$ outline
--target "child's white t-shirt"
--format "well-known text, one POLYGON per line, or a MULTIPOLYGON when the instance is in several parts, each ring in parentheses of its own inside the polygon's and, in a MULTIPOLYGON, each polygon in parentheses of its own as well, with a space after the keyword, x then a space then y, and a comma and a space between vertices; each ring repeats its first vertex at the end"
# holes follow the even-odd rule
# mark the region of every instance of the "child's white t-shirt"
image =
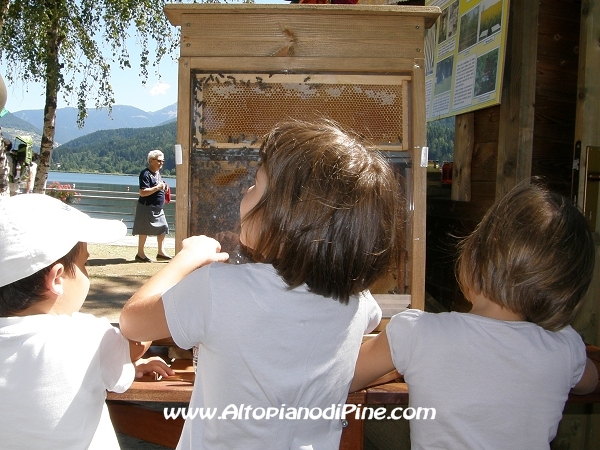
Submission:
POLYGON ((135 376, 135 370, 130 358, 128 341, 105 319, 100 319, 88 314, 75 313, 71 316, 42 314, 23 317, 0 318, 0 447, 4 449, 51 449, 72 450, 91 449, 120 449, 105 405, 106 391, 123 392, 130 386, 135 376))
POLYGON ((393 317, 386 329, 393 362, 397 370, 403 374, 409 389, 409 401, 412 408, 436 408, 435 419, 413 419, 410 423, 412 449, 502 449, 548 449, 550 442, 555 436, 570 389, 581 379, 586 363, 585 346, 580 336, 569 326, 557 332, 550 332, 532 323, 495 320, 476 315, 455 312, 434 314, 415 310, 408 310, 393 317))
POLYGON ((197 373, 190 405, 191 412, 216 413, 212 421, 198 417, 186 420, 178 449, 242 449, 270 450, 293 449, 338 450, 343 423, 334 410, 345 404, 363 334, 372 330, 380 322, 381 310, 369 292, 350 299, 349 305, 308 292, 305 286, 293 289, 289 288, 271 265, 259 264, 236 265, 215 263, 195 271, 163 295, 166 318, 174 341, 182 348, 189 348, 200 343, 197 373), (299 413, 301 418, 290 418, 299 413))

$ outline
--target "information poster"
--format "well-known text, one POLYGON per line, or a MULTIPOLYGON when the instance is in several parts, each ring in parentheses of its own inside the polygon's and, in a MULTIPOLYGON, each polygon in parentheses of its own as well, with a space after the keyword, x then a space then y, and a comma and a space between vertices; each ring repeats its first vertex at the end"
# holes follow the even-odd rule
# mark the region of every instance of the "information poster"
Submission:
POLYGON ((427 30, 425 46, 426 90, 426 115, 428 121, 435 120, 491 106, 500 103, 508 17, 508 8, 509 0, 431 0, 426 2, 426 6, 439 6, 442 11, 441 15, 434 26, 427 30))

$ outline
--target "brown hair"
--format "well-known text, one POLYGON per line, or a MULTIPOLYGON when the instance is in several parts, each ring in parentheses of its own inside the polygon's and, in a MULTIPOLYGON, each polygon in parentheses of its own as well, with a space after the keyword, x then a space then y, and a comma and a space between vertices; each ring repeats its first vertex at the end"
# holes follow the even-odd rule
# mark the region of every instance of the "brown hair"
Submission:
POLYGON ((587 290, 591 280, 594 264, 595 253, 592 235, 582 214, 569 200, 536 184, 520 184, 490 209, 472 234, 460 244, 460 253, 457 265, 457 277, 464 293, 473 292, 525 317, 529 321, 551 331, 557 331, 570 323, 576 311, 576 307, 587 290))
POLYGON ((273 265, 279 274, 292 289, 306 283, 312 292, 347 303, 349 297, 365 289, 387 270, 396 255, 398 198, 399 187, 389 164, 377 150, 368 148, 356 137, 344 132, 334 123, 327 121, 313 123, 294 121, 278 125, 268 134, 260 150, 261 162, 267 178, 267 186, 261 200, 243 219, 244 223, 257 231, 256 245, 249 251, 255 260, 273 265))
POLYGON ((80 253, 84 248, 82 243, 77 243, 67 254, 55 262, 33 274, 25 278, 16 281, 10 284, 0 287, 0 317, 10 317, 17 313, 26 309, 35 303, 44 299, 47 291, 45 285, 46 277, 52 267, 58 263, 63 264, 67 276, 74 277, 76 268, 75 262, 80 253))

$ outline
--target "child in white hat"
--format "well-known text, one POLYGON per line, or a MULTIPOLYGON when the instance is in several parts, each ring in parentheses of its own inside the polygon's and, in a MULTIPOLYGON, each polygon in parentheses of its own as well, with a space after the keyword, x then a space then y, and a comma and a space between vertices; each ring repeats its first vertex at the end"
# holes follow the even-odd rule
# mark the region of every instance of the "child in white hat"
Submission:
POLYGON ((0 406, 0 441, 4 449, 119 449, 118 443, 105 405, 106 391, 123 392, 129 388, 136 374, 154 371, 161 375, 173 375, 172 370, 160 359, 146 360, 134 367, 132 363, 140 358, 150 343, 130 342, 105 319, 78 312, 87 295, 90 284, 85 265, 88 259, 87 242, 100 243, 115 241, 126 234, 126 226, 120 221, 95 219, 49 196, 37 194, 0 198, 0 406))

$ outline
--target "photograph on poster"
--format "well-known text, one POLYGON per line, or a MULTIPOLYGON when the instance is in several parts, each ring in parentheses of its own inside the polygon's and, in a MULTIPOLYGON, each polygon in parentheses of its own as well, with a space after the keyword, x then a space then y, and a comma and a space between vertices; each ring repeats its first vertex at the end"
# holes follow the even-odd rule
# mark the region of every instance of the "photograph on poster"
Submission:
POLYGON ((495 47, 495 49, 483 55, 480 55, 477 59, 477 65, 475 81, 475 89, 474 93, 475 97, 490 93, 495 90, 497 74, 499 49, 495 47))
POLYGON ((451 56, 443 60, 438 62, 436 68, 436 81, 434 89, 434 95, 438 95, 450 91, 452 84, 452 73, 453 67, 454 55, 451 56))
POLYGON ((479 40, 482 41, 492 36, 501 31, 502 15, 502 5, 501 0, 486 0, 481 5, 481 14, 479 28, 479 40))
POLYGON ((425 41, 425 77, 429 76, 433 74, 435 55, 434 56, 435 48, 435 42, 437 26, 437 21, 432 27, 426 30, 425 41))
POLYGON ((459 42, 458 51, 461 52, 473 46, 478 42, 478 29, 479 9, 479 5, 462 16, 460 22, 459 42))
POLYGON ((458 28, 459 6, 459 1, 457 0, 447 8, 448 25, 447 28, 447 38, 453 38, 457 33, 458 28))
POLYGON ((439 25, 439 29, 438 44, 442 43, 447 39, 448 35, 448 9, 445 9, 440 16, 438 21, 439 25))
POLYGON ((428 29, 425 33, 425 76, 427 77, 433 74, 433 66, 435 62, 435 39, 437 27, 437 21, 432 27, 428 29))

